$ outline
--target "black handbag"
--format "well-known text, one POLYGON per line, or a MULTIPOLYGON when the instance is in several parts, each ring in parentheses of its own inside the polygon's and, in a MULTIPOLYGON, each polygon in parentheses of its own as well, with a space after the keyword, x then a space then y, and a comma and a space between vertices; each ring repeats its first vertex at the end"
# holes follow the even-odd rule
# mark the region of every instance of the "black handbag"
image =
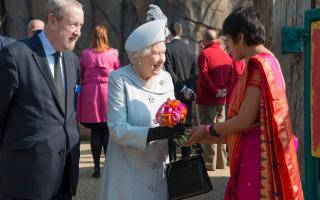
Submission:
POLYGON ((197 155, 189 157, 166 164, 166 173, 168 190, 169 198, 171 200, 176 200, 183 199, 209 192, 212 190, 212 185, 206 169, 201 155, 197 155))

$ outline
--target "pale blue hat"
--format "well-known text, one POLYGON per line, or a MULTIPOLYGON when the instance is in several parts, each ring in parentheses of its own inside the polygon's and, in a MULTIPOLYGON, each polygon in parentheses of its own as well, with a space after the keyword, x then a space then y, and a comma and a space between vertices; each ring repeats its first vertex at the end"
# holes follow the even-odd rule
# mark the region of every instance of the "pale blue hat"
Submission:
POLYGON ((165 41, 166 37, 168 34, 168 32, 165 25, 166 25, 166 20, 162 19, 161 20, 157 20, 151 21, 141 25, 132 32, 127 39, 125 45, 125 50, 128 52, 134 52, 145 49, 146 48, 156 43, 160 42, 165 41))

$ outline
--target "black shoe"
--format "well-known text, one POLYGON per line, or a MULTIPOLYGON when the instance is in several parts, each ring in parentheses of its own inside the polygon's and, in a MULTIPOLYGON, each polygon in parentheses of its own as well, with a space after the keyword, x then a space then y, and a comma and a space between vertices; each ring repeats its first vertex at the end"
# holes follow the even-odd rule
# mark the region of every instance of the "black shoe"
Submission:
POLYGON ((92 175, 93 178, 99 178, 100 176, 100 172, 99 171, 101 170, 97 169, 94 169, 94 171, 92 175))

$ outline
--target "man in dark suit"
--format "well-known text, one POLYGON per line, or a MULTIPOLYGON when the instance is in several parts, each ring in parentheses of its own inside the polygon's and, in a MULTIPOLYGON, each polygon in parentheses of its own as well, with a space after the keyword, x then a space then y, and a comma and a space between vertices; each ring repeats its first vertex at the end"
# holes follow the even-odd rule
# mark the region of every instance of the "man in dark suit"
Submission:
POLYGON ((0 200, 7 200, 30 199, 45 200, 49 199, 60 200, 70 200, 75 193, 78 180, 79 165, 79 131, 76 119, 76 96, 74 91, 79 77, 79 62, 77 56, 71 52, 80 36, 84 18, 82 6, 77 0, 49 0, 47 7, 47 18, 44 30, 38 32, 31 38, 16 42, 3 48, 0 53, 0 89, 1 93, 0 108, 0 200))
POLYGON ((28 37, 32 37, 34 33, 38 31, 38 30, 42 30, 43 29, 45 24, 42 20, 38 19, 33 19, 28 23, 27 28, 27 35, 28 37))
POLYGON ((4 47, 16 41, 15 40, 15 39, 8 37, 0 35, 0 50, 4 47))
MULTIPOLYGON (((197 68, 194 55, 191 48, 185 43, 180 39, 183 30, 181 23, 174 23, 169 26, 170 33, 173 38, 170 43, 167 44, 166 57, 165 67, 167 71, 171 74, 173 80, 175 93, 175 97, 182 102, 187 105, 188 109, 187 120, 186 125, 191 127, 192 123, 192 102, 194 99, 195 88, 197 75, 197 68)), ((175 144, 169 140, 169 150, 170 160, 175 160, 175 144)), ((186 157, 190 155, 191 151, 190 147, 182 147, 182 157, 186 157)))

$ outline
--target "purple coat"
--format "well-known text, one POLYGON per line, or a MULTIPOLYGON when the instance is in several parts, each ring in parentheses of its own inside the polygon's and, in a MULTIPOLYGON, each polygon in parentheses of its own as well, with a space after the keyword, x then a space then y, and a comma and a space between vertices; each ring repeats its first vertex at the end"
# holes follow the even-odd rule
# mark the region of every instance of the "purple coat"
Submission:
POLYGON ((110 72, 119 68, 120 66, 120 62, 118 56, 118 51, 115 49, 110 49, 106 51, 102 52, 97 52, 90 48, 83 50, 80 60, 81 72, 81 90, 78 98, 78 102, 77 117, 80 122, 90 123, 107 122, 107 109, 108 87, 108 79, 110 72))

